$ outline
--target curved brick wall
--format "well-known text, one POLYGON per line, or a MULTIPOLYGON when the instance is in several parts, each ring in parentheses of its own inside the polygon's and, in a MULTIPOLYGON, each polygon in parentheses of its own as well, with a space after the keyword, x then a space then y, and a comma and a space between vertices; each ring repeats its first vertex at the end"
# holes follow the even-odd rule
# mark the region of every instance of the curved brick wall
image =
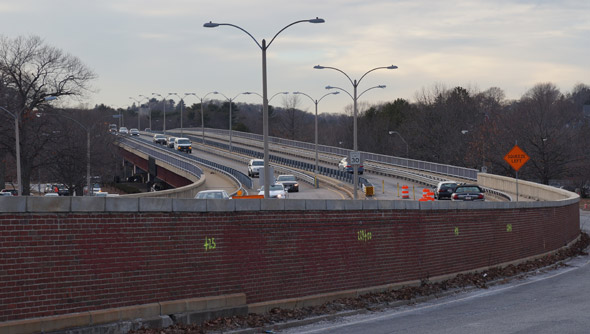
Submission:
POLYGON ((195 297, 245 293, 248 303, 311 295, 320 293, 410 281, 499 264, 555 250, 573 240, 580 234, 578 198, 558 202, 484 203, 378 201, 235 200, 225 201, 205 201, 156 198, 125 199, 121 198, 22 198, 3 198, 0 205, 0 247, 0 321, 5 321, 103 309, 195 297))

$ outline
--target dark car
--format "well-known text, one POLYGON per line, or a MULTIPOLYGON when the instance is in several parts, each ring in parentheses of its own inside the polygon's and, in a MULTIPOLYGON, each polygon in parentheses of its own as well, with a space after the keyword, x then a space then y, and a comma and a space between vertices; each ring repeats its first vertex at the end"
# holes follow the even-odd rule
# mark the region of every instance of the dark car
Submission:
POLYGON ((451 199, 451 196, 453 193, 458 184, 456 182, 450 181, 442 181, 441 183, 440 181, 434 191, 435 198, 438 200, 445 199, 451 199))
POLYGON ((484 192, 478 185, 467 184, 463 184, 457 186, 451 196, 451 201, 485 201, 484 192))
MULTIPOLYGON (((338 168, 339 171, 345 171, 349 173, 354 173, 354 169, 353 165, 349 164, 346 157, 343 157, 339 163, 338 168)), ((363 174, 364 170, 364 169, 363 165, 358 165, 358 174, 361 175, 363 174)))
POLYGON ((299 190, 299 185, 295 176, 293 175, 279 175, 276 181, 276 183, 284 184, 283 185, 286 191, 291 192, 298 192, 299 190))
POLYGON ((155 134, 153 137, 153 142, 159 144, 165 144, 166 142, 166 136, 165 136, 162 134, 155 134))

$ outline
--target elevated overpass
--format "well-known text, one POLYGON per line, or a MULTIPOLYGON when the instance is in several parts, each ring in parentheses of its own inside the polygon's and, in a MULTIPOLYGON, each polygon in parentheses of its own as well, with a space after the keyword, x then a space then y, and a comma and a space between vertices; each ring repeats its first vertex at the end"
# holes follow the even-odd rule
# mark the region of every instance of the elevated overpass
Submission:
MULTIPOLYGON (((112 329, 126 324, 162 325, 223 315, 264 312, 274 307, 295 307, 319 304, 330 299, 418 284, 423 280, 437 281, 458 273, 512 264, 549 254, 576 241, 580 234, 578 197, 575 193, 520 180, 519 192, 524 202, 422 202, 410 200, 353 200, 289 199, 194 200, 189 198, 77 197, 0 197, 0 249, 3 255, 0 269, 0 333, 40 333, 81 327, 108 326, 112 329)), ((509 193, 515 189, 514 179, 479 173, 477 178, 480 183, 509 193)))

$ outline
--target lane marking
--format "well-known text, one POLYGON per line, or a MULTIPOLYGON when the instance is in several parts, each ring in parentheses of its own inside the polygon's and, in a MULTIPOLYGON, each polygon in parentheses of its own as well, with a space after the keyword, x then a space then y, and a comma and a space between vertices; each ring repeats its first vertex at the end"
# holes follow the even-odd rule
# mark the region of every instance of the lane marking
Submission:
MULTIPOLYGON (((529 277, 530 281, 524 282, 490 291, 483 291, 478 293, 470 294, 469 296, 449 301, 437 303, 436 304, 423 306, 384 315, 370 317, 365 319, 351 322, 344 324, 338 324, 333 326, 320 328, 302 332, 298 330, 297 334, 306 334, 327 332, 341 328, 358 325, 360 324, 398 317, 405 314, 427 310, 442 306, 448 305, 486 296, 499 293, 508 290, 528 285, 534 283, 557 277, 575 270, 577 270, 590 264, 590 260, 588 260, 577 267, 570 267, 552 275, 541 277, 542 278, 529 277)), ((347 319, 345 317, 339 320, 347 319)))

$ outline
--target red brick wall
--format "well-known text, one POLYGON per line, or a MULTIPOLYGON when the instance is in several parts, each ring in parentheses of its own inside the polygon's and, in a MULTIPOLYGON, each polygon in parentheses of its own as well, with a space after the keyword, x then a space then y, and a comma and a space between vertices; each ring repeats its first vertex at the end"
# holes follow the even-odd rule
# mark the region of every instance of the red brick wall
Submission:
POLYGON ((579 213, 577 204, 562 207, 500 210, 424 210, 265 212, 192 213, 40 214, 0 214, 0 321, 37 317, 187 298, 245 292, 249 302, 279 299, 418 279, 496 264, 550 251, 565 245, 579 235, 579 213), (205 245, 214 243, 215 249, 206 249, 205 245))

